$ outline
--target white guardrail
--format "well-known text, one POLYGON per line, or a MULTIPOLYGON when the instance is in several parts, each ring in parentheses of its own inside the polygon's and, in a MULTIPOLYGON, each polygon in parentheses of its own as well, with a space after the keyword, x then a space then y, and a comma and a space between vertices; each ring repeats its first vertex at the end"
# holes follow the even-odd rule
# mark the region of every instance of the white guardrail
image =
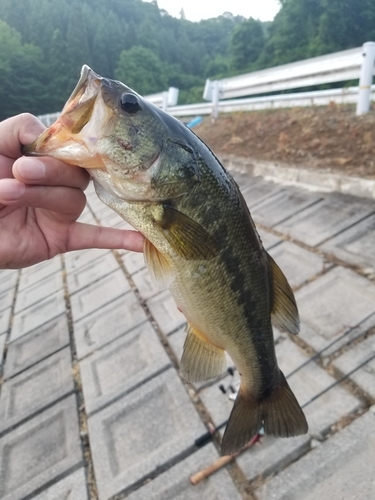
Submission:
MULTIPOLYGON (((168 111, 168 107, 173 107, 177 105, 179 93, 179 89, 174 87, 169 87, 169 89, 160 93, 152 94, 143 97, 155 105, 161 108, 165 111, 168 111)), ((44 125, 48 127, 54 123, 58 118, 60 116, 60 112, 49 113, 51 114, 39 115, 38 118, 42 121, 44 125)))
MULTIPOLYGON (((186 117, 200 115, 211 115, 215 119, 220 112, 250 111, 271 108, 327 105, 332 101, 340 104, 349 103, 357 103, 357 115, 365 114, 369 111, 371 100, 375 99, 375 85, 371 85, 375 73, 375 42, 367 42, 361 47, 309 59, 259 71, 220 80, 212 81, 208 79, 205 86, 203 97, 207 102, 177 106, 178 94, 178 89, 172 87, 167 91, 144 97, 174 116, 179 117, 186 117), (310 92, 297 92, 282 94, 258 96, 260 94, 274 93, 280 91, 300 89, 304 87, 359 79, 359 86, 310 92), (256 94, 258 97, 247 97, 256 94)), ((38 116, 48 127, 58 118, 59 113, 38 116)))

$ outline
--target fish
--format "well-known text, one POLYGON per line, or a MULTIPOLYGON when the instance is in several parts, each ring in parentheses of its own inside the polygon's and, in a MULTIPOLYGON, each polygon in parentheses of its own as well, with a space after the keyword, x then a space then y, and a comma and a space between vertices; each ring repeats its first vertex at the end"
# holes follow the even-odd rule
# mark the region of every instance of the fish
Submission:
POLYGON ((151 275, 160 288, 169 288, 178 308, 187 319, 186 337, 180 364, 181 375, 189 382, 197 383, 215 379, 226 370, 226 352, 237 368, 241 382, 221 443, 221 453, 225 455, 236 453, 263 428, 265 434, 281 437, 296 436, 307 432, 308 426, 304 413, 277 363, 272 325, 296 335, 299 331, 299 314, 292 290, 284 274, 264 248, 239 187, 207 145, 181 122, 152 104, 121 82, 100 76, 85 64, 78 83, 56 122, 48 128, 32 143, 23 148, 25 155, 49 156, 86 169, 91 173, 98 198, 144 235, 144 256, 151 275))

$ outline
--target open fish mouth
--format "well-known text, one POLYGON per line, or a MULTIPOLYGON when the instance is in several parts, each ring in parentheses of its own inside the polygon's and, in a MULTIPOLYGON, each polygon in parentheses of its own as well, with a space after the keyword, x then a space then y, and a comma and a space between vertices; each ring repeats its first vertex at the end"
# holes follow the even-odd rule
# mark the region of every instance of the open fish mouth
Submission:
POLYGON ((91 119, 101 95, 101 91, 104 79, 98 75, 85 64, 82 68, 80 78, 76 86, 56 122, 48 128, 32 143, 23 147, 22 152, 26 155, 39 156, 48 155, 71 164, 78 164, 87 168, 103 168, 103 163, 98 155, 94 155, 88 149, 100 136, 104 122, 108 121, 111 110, 106 111, 106 105, 100 106, 100 111, 103 119, 100 121, 91 119), (89 123, 91 130, 84 130, 89 123), (93 127, 93 123, 98 124, 93 127))

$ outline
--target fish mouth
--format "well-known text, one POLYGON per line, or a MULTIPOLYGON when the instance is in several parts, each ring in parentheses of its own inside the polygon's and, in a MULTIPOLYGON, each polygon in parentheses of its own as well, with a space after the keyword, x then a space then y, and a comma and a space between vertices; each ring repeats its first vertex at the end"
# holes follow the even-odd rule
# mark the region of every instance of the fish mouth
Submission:
MULTIPOLYGON (((68 163, 81 166, 85 168, 104 168, 102 159, 88 150, 85 137, 88 133, 81 133, 92 117, 96 103, 100 97, 104 79, 98 75, 88 66, 84 64, 82 68, 80 78, 70 97, 66 103, 57 121, 48 128, 29 145, 23 146, 22 153, 31 156, 51 156, 68 163)), ((97 130, 90 130, 89 138, 91 146, 98 139, 100 132, 98 125, 97 130)), ((102 115, 108 114, 108 117, 102 116, 104 122, 110 118, 110 110, 105 111, 106 106, 102 106, 102 115)))

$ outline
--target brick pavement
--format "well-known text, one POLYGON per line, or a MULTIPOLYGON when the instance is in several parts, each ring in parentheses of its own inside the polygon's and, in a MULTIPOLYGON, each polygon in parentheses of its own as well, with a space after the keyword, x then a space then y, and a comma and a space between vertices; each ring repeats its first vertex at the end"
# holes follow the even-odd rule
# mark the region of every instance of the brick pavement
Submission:
MULTIPOLYGON (((184 316, 177 310, 169 292, 156 290, 145 267, 142 255, 122 251, 90 250, 75 252, 20 271, 0 271, 0 362, 2 372, 0 400, 0 499, 75 499, 187 500, 200 499, 281 499, 375 498, 374 443, 375 418, 371 408, 375 401, 375 269, 374 234, 375 202, 343 195, 310 192, 294 187, 286 187, 234 172, 256 221, 265 246, 280 265, 295 290, 301 316, 301 334, 297 340, 275 330, 277 358, 305 412, 310 425, 309 434, 289 439, 261 438, 261 442, 240 455, 235 462, 196 486, 191 485, 188 477, 218 459, 218 439, 199 447, 194 442, 207 432, 208 426, 224 424, 233 404, 233 394, 239 383, 235 370, 208 384, 189 386, 179 377, 178 364, 184 339, 184 316), (343 375, 350 372, 348 380, 336 383, 343 375)), ((127 224, 98 200, 92 188, 88 189, 88 205, 81 217, 82 221, 125 228, 127 224)))

